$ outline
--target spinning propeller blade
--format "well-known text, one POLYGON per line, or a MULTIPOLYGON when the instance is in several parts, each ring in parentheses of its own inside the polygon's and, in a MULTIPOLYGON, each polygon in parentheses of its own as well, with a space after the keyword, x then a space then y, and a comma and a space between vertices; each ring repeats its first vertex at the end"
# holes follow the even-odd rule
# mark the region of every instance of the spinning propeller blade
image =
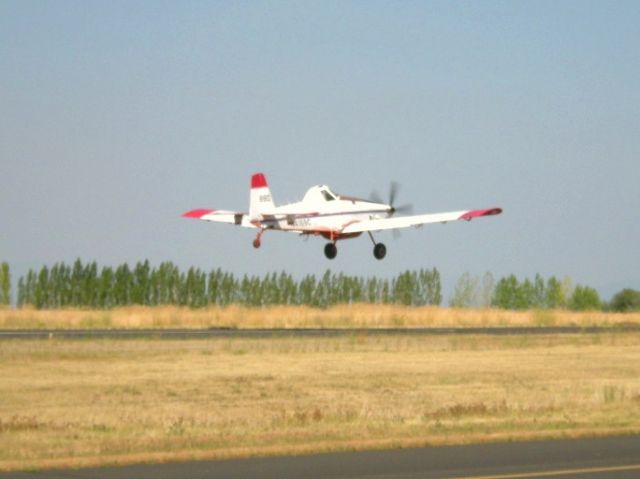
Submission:
MULTIPOLYGON (((397 206, 395 206, 395 202, 399 192, 400 188, 400 184, 395 181, 391 181, 389 188, 389 194, 387 203, 390 207, 389 215, 392 216, 397 213, 405 214, 409 214, 413 212, 413 205, 408 203, 397 206)), ((376 203, 383 203, 384 201, 380 195, 377 190, 373 190, 369 196, 370 200, 376 203)), ((394 229, 394 237, 397 233, 394 229)))
POLYGON ((400 188, 400 184, 395 181, 390 182, 389 197, 389 201, 388 203, 391 208, 390 214, 393 215, 396 213, 408 213, 412 212, 413 208, 412 204, 404 204, 399 206, 395 206, 395 202, 400 188))

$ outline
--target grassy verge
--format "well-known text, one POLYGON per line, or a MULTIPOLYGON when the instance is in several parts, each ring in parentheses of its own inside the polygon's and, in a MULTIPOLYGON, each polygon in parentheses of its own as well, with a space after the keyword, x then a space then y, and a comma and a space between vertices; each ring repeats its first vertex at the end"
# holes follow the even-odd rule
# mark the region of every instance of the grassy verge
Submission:
POLYGON ((523 439, 640 432, 640 333, 592 335, 481 337, 401 337, 397 336, 253 340, 221 339, 182 341, 127 340, 85 340, 3 341, 0 348, 0 470, 230 457, 433 444, 452 444, 507 439, 523 439))
POLYGON ((342 328, 363 327, 373 328, 392 327, 460 327, 483 326, 562 326, 567 325, 590 326, 612 326, 626 324, 640 324, 640 313, 573 312, 562 310, 544 310, 514 311, 491 309, 476 310, 433 307, 410 307, 391 305, 354 304, 320 309, 301 306, 278 306, 263 308, 251 308, 236 306, 195 309, 172 307, 132 307, 109 310, 66 310, 0 309, 0 328, 14 329, 29 328, 168 328, 174 327, 193 328, 225 327, 244 328, 266 327, 271 328, 336 327, 342 328))

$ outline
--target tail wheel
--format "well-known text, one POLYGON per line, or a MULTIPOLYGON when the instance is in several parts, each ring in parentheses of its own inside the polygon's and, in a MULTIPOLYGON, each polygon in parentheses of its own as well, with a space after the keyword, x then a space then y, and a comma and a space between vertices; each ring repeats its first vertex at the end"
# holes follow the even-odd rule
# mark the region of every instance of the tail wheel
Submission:
POLYGON ((382 243, 376 243, 374 247, 373 253, 375 258, 379 260, 382 260, 386 255, 386 246, 382 243))
POLYGON ((324 252, 325 256, 329 259, 334 259, 337 255, 337 248, 335 244, 333 243, 328 243, 325 245, 324 252))
POLYGON ((261 244, 261 238, 265 231, 265 229, 261 229, 257 234, 255 238, 252 243, 253 247, 257 249, 258 248, 260 248, 261 244))

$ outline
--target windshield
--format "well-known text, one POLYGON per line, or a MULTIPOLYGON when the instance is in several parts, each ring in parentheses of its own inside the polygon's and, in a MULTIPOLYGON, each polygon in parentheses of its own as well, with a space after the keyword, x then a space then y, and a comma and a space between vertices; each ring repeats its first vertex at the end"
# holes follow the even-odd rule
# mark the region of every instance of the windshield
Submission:
POLYGON ((322 190, 322 193, 326 201, 330 201, 335 200, 335 196, 333 194, 326 190, 322 190))

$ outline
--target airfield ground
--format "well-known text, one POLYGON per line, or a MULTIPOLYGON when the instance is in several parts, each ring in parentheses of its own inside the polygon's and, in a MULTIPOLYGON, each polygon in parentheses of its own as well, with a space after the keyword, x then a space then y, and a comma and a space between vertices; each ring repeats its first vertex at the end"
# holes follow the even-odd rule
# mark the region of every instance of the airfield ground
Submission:
POLYGON ((242 328, 382 328, 415 327, 562 326, 601 326, 640 325, 640 313, 609 313, 598 311, 574 312, 563 310, 536 310, 516 311, 496 309, 462 309, 434 307, 414 307, 395 305, 353 304, 335 306, 324 309, 301 306, 277 306, 262 308, 252 308, 237 306, 201 308, 196 309, 172 307, 131 307, 106 310, 65 309, 37 310, 28 308, 14 309, 0 309, 0 329, 29 329, 78 328, 83 329, 106 328, 208 328, 219 327, 242 328))
POLYGON ((332 338, 304 338, 169 340, 7 340, 0 343, 0 466, 3 470, 281 454, 392 447, 634 433, 640 433, 640 333, 618 333, 545 336, 359 336, 332 338))

